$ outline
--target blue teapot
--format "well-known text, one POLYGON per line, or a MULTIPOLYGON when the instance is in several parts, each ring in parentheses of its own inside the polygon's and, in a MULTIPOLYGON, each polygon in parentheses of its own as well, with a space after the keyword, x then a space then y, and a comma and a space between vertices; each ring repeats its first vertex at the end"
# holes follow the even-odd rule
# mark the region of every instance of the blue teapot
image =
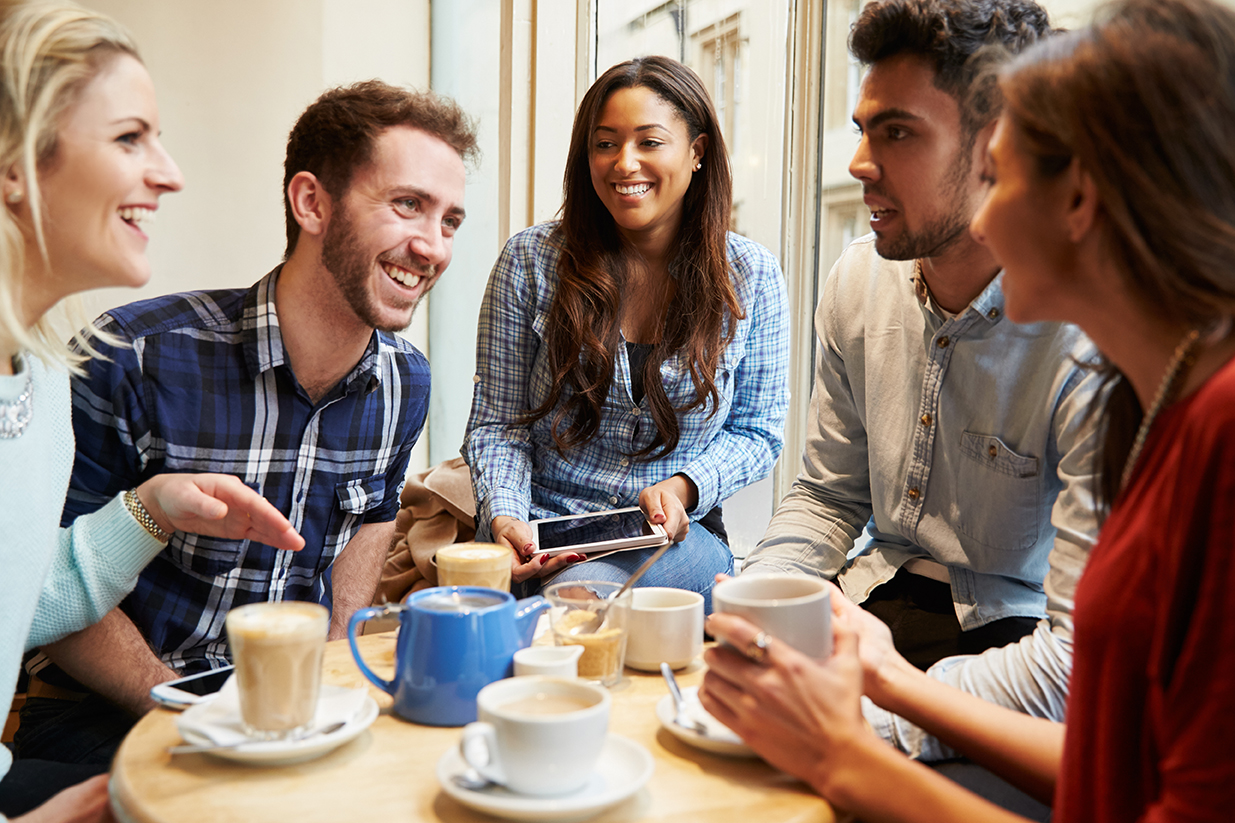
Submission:
POLYGON ((539 614, 550 606, 540 595, 517 601, 508 593, 486 588, 457 586, 425 589, 408 595, 402 603, 358 610, 351 618, 348 629, 349 642, 358 667, 370 682, 393 696, 395 713, 420 725, 461 726, 477 719, 476 695, 482 687, 512 674, 512 659, 516 650, 530 645, 539 614), (398 613, 400 624, 395 653, 395 679, 386 680, 375 675, 363 660, 357 645, 357 631, 365 621, 398 613))

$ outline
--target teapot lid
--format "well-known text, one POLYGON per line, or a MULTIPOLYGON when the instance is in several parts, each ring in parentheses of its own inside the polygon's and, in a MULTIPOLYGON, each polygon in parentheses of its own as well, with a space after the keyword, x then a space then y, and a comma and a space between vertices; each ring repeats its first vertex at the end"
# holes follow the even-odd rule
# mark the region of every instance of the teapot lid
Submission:
POLYGON ((503 605, 513 599, 510 594, 482 587, 456 587, 440 587, 423 590, 408 597, 406 601, 407 605, 426 610, 437 612, 467 614, 503 605))

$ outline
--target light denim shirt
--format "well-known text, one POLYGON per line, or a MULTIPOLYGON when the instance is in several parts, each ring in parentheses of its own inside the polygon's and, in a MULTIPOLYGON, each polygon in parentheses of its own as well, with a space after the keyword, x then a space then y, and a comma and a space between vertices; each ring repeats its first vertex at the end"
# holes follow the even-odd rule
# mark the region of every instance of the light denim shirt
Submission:
MULTIPOLYGON (((746 317, 735 321, 735 335, 722 354, 715 376, 719 404, 679 412, 680 439, 674 451, 660 460, 635 459, 629 455, 651 443, 655 432, 646 395, 638 404, 633 401, 626 345, 616 347, 615 376, 603 406, 598 435, 593 441, 562 454, 554 450, 551 433, 552 414, 526 425, 519 418, 543 402, 552 383, 543 341, 549 312, 558 283, 557 264, 559 252, 552 222, 525 229, 508 241, 490 277, 480 313, 474 397, 462 452, 471 469, 481 535, 486 535, 493 518, 502 514, 523 520, 637 505, 640 490, 681 472, 698 487, 698 501, 690 517, 699 518, 739 489, 768 474, 782 447, 784 420, 787 412, 788 314, 785 283, 777 261, 766 248, 735 234, 728 234, 727 247, 733 283, 746 317)), ((693 400, 695 390, 683 357, 673 356, 661 364, 660 375, 670 402, 679 409, 693 400)))
MULTIPOLYGON (((876 254, 872 235, 854 241, 838 261, 824 287, 814 320, 820 343, 802 471, 743 570, 803 572, 833 578, 849 598, 859 603, 911 558, 928 557, 947 567, 959 624, 966 631, 1012 615, 1043 618, 1035 632, 1015 644, 976 656, 948 658, 932 667, 930 675, 989 700, 1040 716, 1062 720, 1071 661, 1073 593, 1098 527, 1090 488, 1097 427, 1084 415, 1098 384, 1097 374, 1079 365, 1095 356, 1093 347, 1076 327, 1051 323, 1017 325, 1005 318, 1000 275, 959 315, 949 320, 916 294, 913 262, 885 261, 876 254), (870 540, 853 550, 865 526, 870 540)), ((904 750, 929 760, 949 753, 920 730, 866 702, 872 726, 904 750)))

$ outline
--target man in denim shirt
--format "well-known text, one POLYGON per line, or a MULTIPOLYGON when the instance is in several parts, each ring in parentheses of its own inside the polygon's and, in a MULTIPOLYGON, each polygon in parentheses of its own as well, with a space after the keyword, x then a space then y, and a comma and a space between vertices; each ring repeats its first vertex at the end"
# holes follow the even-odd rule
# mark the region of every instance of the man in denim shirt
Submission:
MULTIPOLYGON (((984 153, 998 103, 975 85, 971 54, 992 39, 1015 51, 1048 32, 1046 13, 1028 0, 976 4, 967 0, 890 0, 865 7, 851 35, 851 50, 869 68, 853 118, 863 135, 849 170, 862 183, 874 233, 851 244, 830 273, 814 318, 820 343, 802 471, 743 570, 803 572, 833 578, 846 595, 889 623, 898 652, 932 676, 989 700, 1062 721, 1071 659, 1073 593, 1098 526, 1089 487, 1096 432, 1084 417, 1098 379, 1076 362, 1094 356, 1078 329, 1058 324, 1015 325, 1006 318, 998 266, 967 230, 985 190, 984 153), (865 526, 870 538, 854 549, 865 526)), ((872 726, 902 749, 927 760, 950 757, 949 749, 905 720, 863 701, 872 726)))

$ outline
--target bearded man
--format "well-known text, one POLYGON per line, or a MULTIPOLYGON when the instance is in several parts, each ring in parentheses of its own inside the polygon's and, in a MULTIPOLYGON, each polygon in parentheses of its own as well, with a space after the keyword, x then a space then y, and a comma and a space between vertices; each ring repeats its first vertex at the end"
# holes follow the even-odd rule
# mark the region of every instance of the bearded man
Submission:
POLYGON ((327 91, 302 114, 288 138, 284 182, 287 241, 286 261, 248 289, 187 293, 142 301, 111 311, 97 322, 116 339, 73 380, 76 459, 63 518, 66 524, 155 473, 207 471, 233 473, 266 497, 305 536, 306 548, 295 555, 252 543, 174 533, 167 550, 144 571, 133 593, 99 624, 47 647, 26 665, 34 677, 16 741, 17 757, 107 764, 128 727, 152 705, 148 692, 153 685, 229 663, 223 617, 234 607, 254 602, 297 600, 320 602, 331 609, 330 638, 343 637, 352 612, 371 603, 392 538, 400 490, 427 412, 430 382, 427 359, 396 333, 409 325, 414 307, 446 269, 464 213, 465 163, 477 154, 474 124, 452 101, 371 81, 327 91))
MULTIPOLYGON (((851 52, 868 68, 852 118, 862 136, 849 172, 862 183, 874 233, 851 243, 829 275, 814 317, 818 339, 808 436, 800 474, 743 571, 808 573, 834 579, 844 594, 888 623, 897 652, 931 676, 991 701, 1055 720, 1063 719, 1071 657, 1073 596, 1098 525, 1091 491, 1096 433, 1086 410, 1097 389, 1097 376, 1078 362, 1091 358, 1089 345, 1077 328, 1052 322, 1019 326, 1006 319, 999 266, 967 229, 985 193, 985 148, 1000 106, 973 57, 992 42, 1014 52, 1050 32, 1046 12, 1030 0, 884 0, 864 6, 850 37, 851 52)), ((952 751, 920 728, 867 702, 866 716, 878 732, 909 754, 928 760, 947 759, 952 751)), ((866 678, 885 676, 887 659, 868 643, 866 678)))

